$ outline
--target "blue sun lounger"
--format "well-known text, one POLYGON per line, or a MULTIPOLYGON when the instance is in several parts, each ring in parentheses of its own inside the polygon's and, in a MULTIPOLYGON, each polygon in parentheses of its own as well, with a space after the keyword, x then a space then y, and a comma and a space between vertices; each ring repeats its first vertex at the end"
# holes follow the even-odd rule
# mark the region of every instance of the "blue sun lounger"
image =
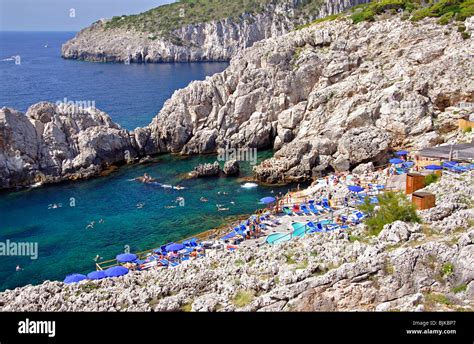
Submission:
POLYGON ((330 201, 326 198, 323 198, 322 202, 322 206, 326 209, 330 210, 328 211, 333 211, 333 210, 330 205, 329 202, 330 201))
POLYGON ((323 202, 316 202, 316 205, 321 212, 329 212, 330 210, 331 209, 323 205, 323 202))
POLYGON ((313 203, 309 203, 309 205, 308 206, 311 212, 316 215, 319 215, 320 213, 315 207, 313 203))
POLYGON ((323 231, 322 227, 320 228, 312 222, 310 220, 307 224, 307 226, 311 229, 307 232, 310 233, 320 232, 323 231))
POLYGON ((308 209, 307 207, 304 203, 300 205, 300 208, 303 213, 307 215, 312 215, 312 214, 308 209))

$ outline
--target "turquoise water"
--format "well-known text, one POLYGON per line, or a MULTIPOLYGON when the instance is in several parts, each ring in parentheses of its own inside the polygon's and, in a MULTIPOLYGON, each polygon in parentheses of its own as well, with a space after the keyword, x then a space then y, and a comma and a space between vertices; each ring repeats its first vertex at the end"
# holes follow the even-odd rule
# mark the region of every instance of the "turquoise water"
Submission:
MULTIPOLYGON (((108 177, 48 186, 16 192, 0 192, 0 244, 8 241, 38 243, 39 255, 37 260, 21 257, 0 256, 0 290, 28 284, 36 284, 48 279, 63 280, 65 275, 75 272, 88 273, 95 268, 94 258, 97 254, 106 259, 112 259, 127 246, 134 252, 150 249, 169 242, 178 240, 227 223, 230 217, 254 212, 259 206, 258 199, 273 195, 270 190, 286 192, 287 188, 274 188, 262 187, 247 189, 239 187, 244 181, 234 178, 215 178, 183 181, 180 174, 187 173, 198 163, 215 161, 215 156, 184 158, 168 155, 161 157, 161 161, 150 165, 125 167, 108 177), (185 190, 176 190, 129 181, 146 172, 163 184, 186 186, 185 190), (177 206, 176 197, 184 197, 184 207, 177 206), (220 204, 230 210, 218 212, 215 204, 220 204), (48 209, 50 204, 62 204, 60 208, 48 209), (94 229, 85 229, 91 221, 95 221, 94 229), (209 203, 200 202, 200 197, 209 198, 209 203), (15 272, 16 265, 22 266, 23 271, 15 272), (145 203, 142 209, 137 209, 137 203, 145 203)), ((115 122, 128 129, 148 124, 175 90, 186 86, 190 81, 202 79, 226 68, 227 63, 139 64, 132 65, 93 63, 65 60, 60 57, 60 45, 75 35, 71 32, 0 32, 0 106, 8 106, 23 111, 38 101, 94 101, 96 107, 108 113, 115 122), (16 65, 11 56, 21 56, 21 64, 16 65)), ((259 160, 272 153, 260 152, 259 160)), ((250 175, 250 166, 246 165, 243 171, 250 175)))
POLYGON ((301 237, 305 235, 308 228, 307 229, 306 223, 298 222, 294 222, 296 223, 292 223, 293 230, 292 237, 301 237))
POLYGON ((266 238, 266 242, 271 245, 281 243, 287 241, 288 241, 292 238, 290 234, 291 233, 273 233, 275 234, 271 234, 266 238))
MULTIPOLYGON (((260 207, 258 199, 288 191, 288 187, 260 187, 249 189, 240 187, 246 181, 236 178, 212 178, 185 180, 180 177, 199 163, 215 161, 215 157, 207 156, 187 158, 167 155, 160 157, 161 161, 149 165, 124 167, 110 176, 89 180, 53 185, 11 193, 0 193, 0 209, 2 229, 0 236, 0 241, 38 242, 39 254, 37 261, 26 257, 0 257, 0 290, 30 283, 36 284, 48 279, 62 280, 66 274, 75 272, 86 273, 94 270, 94 256, 99 255, 105 259, 112 259, 128 245, 132 252, 150 249, 169 242, 178 240, 221 225, 229 221, 229 217, 241 214, 250 214, 260 207), (185 186, 184 190, 165 189, 157 185, 149 185, 129 180, 146 172, 163 184, 185 186), (218 203, 231 210, 219 212, 215 209, 218 203), (177 197, 184 197, 184 207, 177 206, 177 197), (48 210, 48 205, 61 203, 62 207, 48 210), (85 229, 91 221, 96 221, 93 229, 85 229), (24 270, 16 273, 15 268, 18 263, 24 270), (200 202, 200 196, 209 199, 206 203, 200 202), (143 209, 137 209, 137 203, 144 203, 143 209), (71 197, 75 200, 75 207, 70 206, 71 197), (172 209, 165 206, 176 206, 172 209), (104 222, 98 223, 101 218, 104 222)), ((243 165, 243 174, 250 174, 250 165, 243 165)), ((260 152, 259 159, 270 156, 271 152, 260 152)))
POLYGON ((266 238, 266 242, 271 245, 280 243, 288 241, 295 237, 301 237, 305 235, 306 233, 306 223, 300 222, 295 222, 291 224, 293 228, 293 232, 291 233, 275 233, 271 234, 266 238))

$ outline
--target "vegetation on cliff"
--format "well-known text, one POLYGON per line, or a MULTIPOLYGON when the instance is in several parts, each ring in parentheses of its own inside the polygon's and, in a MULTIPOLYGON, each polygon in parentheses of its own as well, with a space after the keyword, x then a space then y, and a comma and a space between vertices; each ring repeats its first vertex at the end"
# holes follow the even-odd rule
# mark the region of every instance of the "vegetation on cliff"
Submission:
MULTIPOLYGON (((121 16, 116 16, 106 23, 106 28, 120 28, 133 29, 144 32, 159 34, 163 36, 167 36, 174 30, 187 25, 202 23, 228 18, 236 19, 243 14, 255 14, 263 12, 267 5, 274 4, 283 3, 285 0, 180 0, 174 3, 160 6, 137 15, 121 16)), ((322 1, 320 0, 303 0, 298 7, 298 15, 310 15, 316 13, 322 1)))
POLYGON ((402 19, 409 19, 414 22, 421 20, 428 17, 432 17, 439 18, 438 23, 445 25, 454 20, 459 21, 463 21, 474 14, 474 0, 451 0, 431 1, 427 4, 420 0, 381 0, 371 2, 367 4, 362 4, 354 7, 349 11, 318 19, 304 27, 326 21, 330 21, 349 16, 353 23, 357 23, 365 21, 375 21, 377 15, 402 13, 402 19))
POLYGON ((377 196, 379 203, 375 204, 370 203, 370 200, 366 199, 366 202, 359 207, 363 212, 371 215, 365 221, 370 234, 374 235, 378 235, 386 224, 392 223, 396 221, 403 221, 409 223, 417 223, 421 222, 415 208, 402 193, 387 192, 377 196), (374 210, 378 207, 377 211, 374 210))

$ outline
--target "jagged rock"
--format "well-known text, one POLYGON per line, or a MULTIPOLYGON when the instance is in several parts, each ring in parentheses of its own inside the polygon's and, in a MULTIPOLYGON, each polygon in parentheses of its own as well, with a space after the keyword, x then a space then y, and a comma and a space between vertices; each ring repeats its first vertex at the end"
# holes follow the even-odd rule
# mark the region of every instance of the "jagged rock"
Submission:
POLYGON ((42 102, 30 107, 25 115, 9 108, 0 108, 0 188, 8 188, 28 185, 37 182, 56 182, 70 179, 85 178, 97 175, 105 168, 115 163, 124 161, 127 157, 134 158, 136 154, 129 133, 113 123, 108 115, 94 108, 79 109, 42 102))
POLYGON ((459 279, 461 283, 467 284, 474 280, 474 245, 469 245, 461 248, 455 266, 455 272, 459 279))
POLYGON ((419 233, 422 232, 421 225, 417 224, 413 224, 407 223, 400 221, 396 221, 392 223, 385 225, 381 231, 378 236, 379 241, 387 242, 393 244, 397 244, 403 242, 408 241, 414 233, 419 233))
MULTIPOLYGON (((472 80, 466 70, 474 69, 473 60, 468 53, 472 39, 463 39, 457 30, 447 31, 433 19, 426 19, 415 24, 392 17, 386 20, 354 25, 348 20, 328 21, 257 43, 235 55, 227 69, 204 80, 192 82, 188 87, 175 92, 149 126, 128 132, 115 126, 106 115, 97 110, 87 109, 87 115, 67 121, 57 113, 65 110, 46 107, 28 120, 16 120, 13 126, 7 125, 2 138, 7 144, 0 157, 1 188, 24 185, 40 179, 50 182, 98 175, 105 165, 126 161, 123 157, 125 150, 131 159, 159 153, 177 153, 186 154, 215 153, 221 148, 276 148, 275 156, 254 167, 255 178, 268 182, 300 182, 310 180, 316 175, 332 169, 346 170, 371 161, 376 165, 384 163, 390 149, 437 143, 447 136, 444 125, 448 114, 442 114, 439 127, 436 117, 462 101, 472 101, 474 93, 472 80), (77 147, 71 150, 64 146, 66 142, 74 142, 77 147), (13 159, 18 149, 21 159, 13 159), (74 129, 62 131, 64 127, 74 129), (35 132, 41 133, 36 139, 35 132)), ((450 198, 451 189, 437 201, 462 204, 463 200, 450 198)))
POLYGON ((194 168, 194 170, 189 174, 193 177, 204 177, 215 176, 219 175, 220 171, 220 167, 218 162, 217 161, 212 164, 208 163, 204 164, 200 164, 194 168))
POLYGON ((193 303, 192 306, 192 311, 211 312, 216 311, 216 309, 219 304, 220 295, 215 293, 210 293, 197 298, 193 303))
POLYGON ((350 129, 348 132, 344 133, 339 143, 338 150, 341 156, 349 162, 349 164, 354 165, 369 160, 376 163, 381 161, 386 158, 386 154, 389 148, 391 137, 386 131, 373 127, 362 127, 350 129))
POLYGON ((365 174, 369 172, 373 172, 374 170, 374 164, 371 162, 367 162, 369 163, 361 164, 360 164, 352 170, 352 173, 357 174, 365 174))
POLYGON ((223 172, 227 175, 235 175, 239 173, 240 169, 239 162, 236 160, 229 160, 231 161, 227 161, 224 165, 223 172))

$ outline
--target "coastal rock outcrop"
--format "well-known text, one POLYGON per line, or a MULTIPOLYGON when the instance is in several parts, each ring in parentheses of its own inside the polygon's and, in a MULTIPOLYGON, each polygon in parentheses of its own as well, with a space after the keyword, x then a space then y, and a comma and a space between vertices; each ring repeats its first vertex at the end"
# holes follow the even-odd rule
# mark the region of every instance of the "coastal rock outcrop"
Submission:
POLYGON ((224 174, 228 175, 230 176, 239 174, 240 168, 239 162, 236 160, 230 160, 225 162, 223 170, 224 174))
POLYGON ((388 152, 399 147, 416 149, 442 142, 455 127, 441 125, 454 114, 453 108, 461 101, 474 101, 474 89, 471 81, 474 64, 469 51, 473 38, 464 39, 454 25, 440 26, 431 18, 414 24, 395 17, 386 20, 354 25, 347 18, 325 22, 257 43, 235 56, 226 70, 202 81, 193 82, 187 87, 176 92, 154 119, 149 127, 149 148, 158 152, 209 153, 211 147, 217 151, 226 147, 249 147, 261 150, 271 148, 275 149, 275 155, 254 168, 257 179, 268 182, 282 182, 308 180, 316 173, 334 170, 344 171, 355 168, 358 164, 372 162, 377 165, 386 162, 388 152))
POLYGON ((94 108, 80 109, 70 106, 60 106, 49 103, 43 102, 31 106, 25 114, 8 108, 0 108, 0 188, 8 188, 39 183, 48 183, 94 176, 103 170, 116 163, 121 163, 128 159, 133 159, 137 154, 128 131, 122 129, 112 121, 108 115, 94 108))
MULTIPOLYGON (((0 144, 4 146, 0 158, 1 187, 11 187, 31 182, 42 172, 50 182, 96 174, 105 165, 133 160, 138 157, 163 153, 198 154, 216 153, 221 149, 274 149, 275 155, 254 167, 256 179, 270 183, 306 181, 322 173, 335 170, 346 171, 365 163, 383 164, 392 150, 400 148, 416 149, 453 139, 455 120, 469 113, 456 110, 461 102, 474 102, 472 39, 463 37, 454 24, 438 25, 435 19, 430 18, 414 23, 402 20, 396 15, 387 19, 354 24, 346 18, 314 24, 306 28, 258 42, 235 55, 227 69, 202 81, 195 81, 175 92, 147 127, 128 132, 120 129, 104 114, 97 110, 87 110, 88 116, 82 116, 82 127, 74 124, 78 119, 55 114, 52 122, 47 122, 51 115, 48 111, 41 112, 41 116, 15 120, 15 125, 7 124, 0 144), (65 148, 63 142, 73 142, 74 149, 65 148), (20 152, 21 160, 14 160, 15 150, 20 152), (47 161, 37 165, 38 154, 47 161), (68 126, 76 129, 64 131, 68 126), (122 156, 128 151, 128 159, 122 156)), ((1 121, 19 116, 6 115, 3 109, 1 121)), ((473 22, 471 16, 464 23, 473 22)))
POLYGON ((221 170, 218 162, 217 161, 212 164, 210 163, 200 164, 195 167, 193 171, 188 174, 192 177, 204 177, 217 176, 220 174, 221 170))
MULTIPOLYGON (((201 17, 193 18, 193 9, 184 4, 165 5, 175 14, 181 11, 182 15, 177 16, 176 20, 182 24, 170 29, 165 29, 150 23, 154 9, 133 18, 134 23, 127 22, 126 17, 117 17, 112 20, 101 20, 82 30, 72 39, 62 46, 62 57, 70 59, 103 62, 147 63, 162 62, 219 61, 227 61, 242 49, 249 47, 260 40, 284 34, 315 19, 338 13, 356 5, 369 2, 366 0, 286 0, 275 2, 271 1, 261 2, 263 7, 254 11, 244 11, 244 7, 236 9, 242 13, 230 13, 228 17, 205 20, 201 17)), ((206 6, 226 6, 226 4, 208 2, 206 6)), ((194 4, 196 8, 201 4, 194 4)), ((217 13, 223 9, 216 9, 217 13)))

